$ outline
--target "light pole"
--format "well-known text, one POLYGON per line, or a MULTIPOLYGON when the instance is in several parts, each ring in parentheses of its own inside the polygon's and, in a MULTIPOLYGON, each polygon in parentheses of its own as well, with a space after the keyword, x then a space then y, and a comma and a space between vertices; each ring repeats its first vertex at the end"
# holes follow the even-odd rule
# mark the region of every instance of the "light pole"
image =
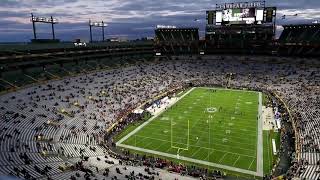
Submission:
POLYGON ((90 42, 94 41, 92 39, 92 27, 96 27, 101 28, 102 32, 102 41, 106 40, 105 39, 105 34, 104 30, 106 26, 107 28, 108 24, 104 23, 104 21, 98 22, 93 22, 90 20, 89 19, 89 24, 90 38, 90 42))
POLYGON ((31 20, 33 27, 33 33, 35 41, 37 38, 36 28, 35 23, 40 23, 51 24, 52 34, 52 39, 55 40, 55 37, 54 24, 58 24, 58 20, 52 16, 50 18, 42 17, 37 17, 32 14, 34 13, 31 13, 31 18, 30 22, 31 20))

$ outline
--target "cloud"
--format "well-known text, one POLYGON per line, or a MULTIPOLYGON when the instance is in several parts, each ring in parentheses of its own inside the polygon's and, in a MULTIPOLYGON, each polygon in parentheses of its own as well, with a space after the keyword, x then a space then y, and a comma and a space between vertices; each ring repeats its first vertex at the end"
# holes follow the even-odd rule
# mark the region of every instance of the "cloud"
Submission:
POLYGON ((285 15, 290 18, 290 17, 294 17, 294 18, 307 20, 318 19, 320 18, 320 8, 312 8, 308 9, 284 9, 277 12, 281 15, 285 15), (298 15, 296 16, 292 16, 296 14, 298 15))
MULTIPOLYGON (((88 38, 88 23, 89 19, 96 21, 103 20, 110 25, 106 29, 106 37, 122 36, 130 38, 138 38, 144 36, 153 36, 154 27, 158 24, 199 27, 203 35, 205 28, 205 11, 214 8, 216 3, 233 2, 230 0, 226 0, 222 2, 217 0, 159 0, 155 1, 149 0, 79 0, 1 0, 0 13, 0 41, 28 41, 32 36, 30 17, 31 12, 38 16, 53 16, 59 19, 60 24, 56 24, 56 36, 64 40, 72 40, 76 37, 88 38), (200 19, 200 22, 194 22, 193 19, 200 19)), ((268 0, 267 5, 278 7, 277 24, 310 23, 312 20, 320 18, 320 1, 310 0, 298 0, 294 2, 291 0, 268 0), (296 17, 287 16, 286 20, 282 20, 281 16, 284 15, 296 14, 300 14, 296 17)), ((37 30, 41 36, 46 37, 50 36, 50 26, 46 25, 37 25, 37 30)), ((94 31, 96 38, 99 38, 99 31, 94 31)))

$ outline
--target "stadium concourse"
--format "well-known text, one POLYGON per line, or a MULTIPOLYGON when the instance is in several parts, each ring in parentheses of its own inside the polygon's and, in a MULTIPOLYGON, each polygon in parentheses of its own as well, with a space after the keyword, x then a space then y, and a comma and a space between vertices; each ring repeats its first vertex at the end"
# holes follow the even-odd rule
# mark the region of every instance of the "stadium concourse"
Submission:
MULTIPOLYGON (((292 158, 290 169, 283 175, 289 179, 295 177, 310 179, 319 179, 320 147, 320 115, 319 62, 311 60, 304 66, 300 66, 298 62, 303 59, 291 58, 279 58, 281 62, 275 63, 269 63, 275 57, 263 57, 209 56, 200 58, 179 56, 163 61, 155 60, 149 63, 143 63, 126 67, 66 78, 62 80, 52 81, 1 95, 0 100, 1 129, 0 174, 29 179, 86 179, 90 178, 107 179, 143 178, 148 179, 185 179, 194 177, 211 178, 223 178, 224 174, 219 171, 208 174, 206 169, 168 163, 161 159, 140 157, 144 161, 139 161, 127 157, 124 153, 119 154, 111 151, 113 145, 105 141, 106 130, 114 124, 116 120, 155 96, 173 89, 181 89, 191 82, 196 86, 205 86, 209 85, 224 86, 235 88, 247 88, 277 93, 290 109, 298 134, 297 153, 290 147, 288 152, 283 146, 280 152, 292 158), (235 73, 231 79, 225 75, 230 73, 235 73)), ((127 124, 139 119, 139 115, 130 113, 112 132, 118 132, 127 124)), ((286 141, 290 133, 283 129, 282 141, 286 141)), ((283 114, 283 120, 289 120, 288 114, 283 114)), ((265 179, 272 178, 265 175, 265 179)))

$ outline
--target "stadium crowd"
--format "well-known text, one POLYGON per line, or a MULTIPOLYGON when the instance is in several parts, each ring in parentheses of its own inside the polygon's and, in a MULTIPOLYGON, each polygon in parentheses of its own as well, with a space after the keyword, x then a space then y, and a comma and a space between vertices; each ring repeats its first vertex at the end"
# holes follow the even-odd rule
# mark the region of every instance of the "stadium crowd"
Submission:
MULTIPOLYGON (((171 90, 183 88, 191 83, 195 86, 213 85, 226 87, 256 89, 275 93, 283 100, 290 110, 290 114, 283 113, 283 118, 289 121, 291 116, 296 129, 299 153, 295 154, 293 148, 290 152, 285 151, 292 159, 292 165, 285 177, 300 177, 310 179, 320 178, 320 112, 320 66, 306 65, 302 66, 298 63, 270 63, 272 57, 209 57, 201 59, 181 56, 168 60, 160 61, 156 60, 149 64, 141 64, 59 80, 9 93, 0 96, 0 114, 1 118, 0 143, 0 174, 11 175, 27 179, 96 179, 108 178, 119 179, 134 177, 142 179, 156 179, 181 178, 185 175, 207 179, 220 178, 224 176, 223 172, 217 171, 210 173, 205 169, 175 164, 161 159, 136 155, 135 159, 130 158, 129 154, 125 151, 121 154, 114 153, 110 144, 105 142, 106 130, 119 120, 124 118, 123 122, 118 124, 112 132, 119 132, 128 124, 141 119, 140 115, 132 114, 131 111, 140 105, 158 95, 171 90), (168 170, 177 174, 169 174, 161 169, 168 170)), ((284 132, 282 137, 285 141, 288 132, 284 132)), ((284 58, 283 61, 292 62, 291 58, 284 58)))

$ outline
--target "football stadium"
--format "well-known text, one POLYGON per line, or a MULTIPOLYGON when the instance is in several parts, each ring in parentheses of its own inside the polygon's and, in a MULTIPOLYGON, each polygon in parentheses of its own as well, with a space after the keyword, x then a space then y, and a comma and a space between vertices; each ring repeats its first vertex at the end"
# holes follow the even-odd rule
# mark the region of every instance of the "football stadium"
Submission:
MULTIPOLYGON (((262 96, 260 93, 234 90, 198 88, 199 89, 191 89, 182 96, 180 101, 176 103, 160 116, 154 116, 150 124, 145 123, 132 132, 140 131, 135 134, 131 133, 118 142, 117 146, 137 150, 143 152, 152 153, 205 165, 212 166, 228 165, 242 169, 256 171, 257 167, 257 162, 261 163, 262 155, 260 147, 264 147, 261 140, 263 136, 262 127, 258 127, 258 110, 262 111, 262 96), (245 101, 241 106, 242 96, 245 101), (245 138, 240 138, 242 134, 245 138), (218 95, 211 94, 214 92, 218 95)), ((261 171, 263 166, 259 164, 261 171)), ((230 170, 236 170, 231 167, 230 170)), ((226 168, 230 167, 220 166, 226 168)))
POLYGON ((4 1, 0 11, 0 35, 0 179, 85 180, 93 179, 130 180, 138 179, 155 180, 277 180, 320 180, 320 26, 317 20, 320 4, 313 2, 300 4, 305 9, 299 10, 295 3, 258 1, 242 2, 211 2, 212 6, 204 8, 200 6, 195 8, 194 3, 178 2, 172 6, 166 0, 160 3, 152 2, 103 2, 98 0, 91 4, 82 0, 66 2, 27 1, 18 2, 4 1), (161 12, 159 16, 150 12, 149 9, 161 12), (102 18, 107 14, 111 19, 102 18), (140 27, 145 22, 147 27, 140 27), (128 39, 126 33, 133 37, 128 39), (22 14, 15 11, 21 9, 22 14), (88 18, 82 23, 83 17, 88 18))

